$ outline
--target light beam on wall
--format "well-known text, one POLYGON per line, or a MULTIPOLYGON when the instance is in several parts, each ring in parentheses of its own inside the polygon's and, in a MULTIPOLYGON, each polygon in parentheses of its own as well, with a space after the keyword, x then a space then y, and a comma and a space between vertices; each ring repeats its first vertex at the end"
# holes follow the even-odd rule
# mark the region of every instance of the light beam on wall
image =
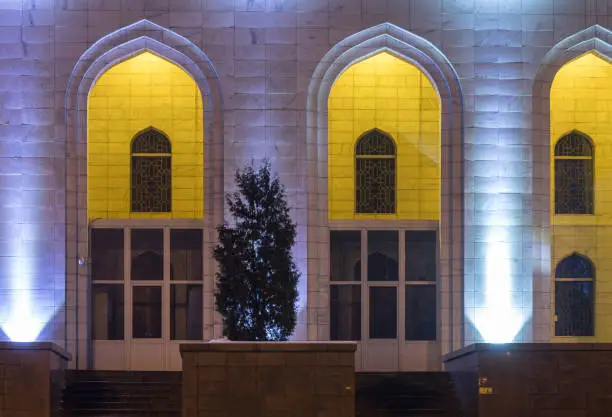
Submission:
POLYGON ((36 340, 47 323, 48 319, 37 317, 33 308, 29 294, 25 291, 21 291, 13 296, 12 308, 8 321, 4 323, 2 327, 4 331, 11 340, 15 342, 32 342, 36 340))
MULTIPOLYGON (((7 290, 0 299, 0 305, 5 305, 0 314, 0 328, 12 342, 33 342, 40 338, 43 331, 54 318, 57 312, 64 302, 64 283, 57 282, 64 274, 57 273, 54 261, 58 255, 54 252, 53 241, 45 240, 49 233, 39 210, 41 198, 37 191, 26 189, 18 189, 19 198, 5 202, 7 206, 4 210, 15 220, 9 248, 5 254, 1 272, 7 277, 7 290)), ((56 334, 44 335, 53 339, 56 334)), ((45 177, 38 175, 33 175, 33 177, 45 177)), ((51 330, 56 331, 52 325, 51 330)))
POLYGON ((513 342, 516 336, 521 330, 526 321, 525 315, 522 306, 513 303, 513 295, 516 291, 513 284, 510 263, 510 253, 506 229, 496 228, 489 233, 488 245, 486 256, 486 270, 484 294, 484 305, 478 306, 472 311, 470 319, 477 329, 485 342, 496 343, 508 343, 513 342))

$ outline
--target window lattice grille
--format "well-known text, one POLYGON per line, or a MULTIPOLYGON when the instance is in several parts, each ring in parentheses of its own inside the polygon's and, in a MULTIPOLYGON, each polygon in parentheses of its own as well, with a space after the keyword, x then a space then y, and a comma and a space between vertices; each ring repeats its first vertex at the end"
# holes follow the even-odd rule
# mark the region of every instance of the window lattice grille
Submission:
POLYGON ((557 143, 555 147, 555 157, 592 157, 592 147, 589 140, 583 135, 577 132, 573 132, 561 138, 557 143))
POLYGON ((378 130, 374 130, 367 133, 360 138, 357 144, 356 151, 356 156, 395 156, 395 145, 392 139, 384 133, 378 130))
POLYGON ((589 260, 582 256, 575 254, 562 260, 557 266, 555 273, 555 336, 594 336, 594 281, 595 273, 594 266, 589 260))
POLYGON ((157 130, 150 128, 138 135, 132 142, 131 171, 131 212, 171 212, 171 144, 167 137, 157 130))
POLYGON ((589 139, 580 133, 571 133, 558 141, 555 147, 555 214, 590 214, 594 213, 593 196, 593 148, 589 139))
POLYGON ((151 153, 156 154, 171 154, 171 145, 169 139, 156 129, 150 128, 137 135, 132 142, 132 146, 131 150, 132 154, 147 154, 151 153))
POLYGON ((395 213, 396 207, 396 152, 395 145, 392 139, 381 131, 374 130, 362 136, 357 143, 356 150, 356 213, 379 213, 384 214, 395 213))

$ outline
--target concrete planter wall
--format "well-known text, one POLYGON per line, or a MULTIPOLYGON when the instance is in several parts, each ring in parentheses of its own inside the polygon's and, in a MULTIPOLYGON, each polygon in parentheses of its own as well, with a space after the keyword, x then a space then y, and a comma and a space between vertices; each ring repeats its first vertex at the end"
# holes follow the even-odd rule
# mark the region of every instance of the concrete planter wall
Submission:
POLYGON ((49 342, 29 343, 17 343, 1 342, 0 347, 0 398, 0 416, 21 417, 54 417, 58 416, 58 411, 64 379, 64 373, 67 363, 70 359, 70 355, 54 344, 49 342))
POLYGON ((183 417, 233 417, 242 415, 252 417, 311 416, 328 417, 353 417, 355 413, 354 384, 355 379, 354 358, 356 344, 351 342, 296 343, 215 342, 211 343, 180 345, 183 362, 183 417))
POLYGON ((600 416, 609 415, 612 404, 610 397, 612 390, 612 344, 561 343, 557 344, 540 343, 536 344, 516 344, 502 345, 476 344, 449 355, 445 359, 445 367, 452 375, 463 404, 463 409, 465 417, 495 417, 536 416, 546 417, 579 416, 600 416))

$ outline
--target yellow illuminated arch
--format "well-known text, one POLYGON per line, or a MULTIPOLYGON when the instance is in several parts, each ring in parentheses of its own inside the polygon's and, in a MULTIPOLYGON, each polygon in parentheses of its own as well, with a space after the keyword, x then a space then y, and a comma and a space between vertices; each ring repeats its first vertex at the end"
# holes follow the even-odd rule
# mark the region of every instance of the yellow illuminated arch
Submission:
POLYGON ((202 99, 198 86, 188 73, 178 66, 150 52, 145 52, 112 67, 99 78, 90 92, 88 104, 88 219, 104 218, 113 219, 142 218, 176 218, 191 219, 203 217, 203 132, 202 99), (172 143, 172 211, 168 213, 135 213, 130 211, 130 144, 135 135, 151 126, 164 132, 172 143))
POLYGON ((596 144, 603 138, 609 139, 612 134, 612 121, 609 116, 611 110, 608 104, 612 96, 612 87, 610 83, 612 75, 612 67, 608 61, 593 53, 588 53, 564 65, 557 73, 552 84, 550 97, 551 113, 551 142, 552 146, 560 138, 569 132, 580 131, 592 138, 596 144))
POLYGON ((338 77, 331 90, 328 105, 329 112, 328 135, 328 180, 329 218, 333 220, 369 219, 438 220, 440 215, 440 157, 441 135, 441 106, 438 93, 429 78, 417 67, 385 51, 353 65, 338 77), (357 214, 355 208, 355 143, 364 133, 373 129, 383 131, 397 142, 396 212, 392 214, 357 214))
MULTIPOLYGON (((554 268, 567 254, 576 252, 587 255, 601 272, 612 269, 612 261, 609 256, 607 242, 612 241, 612 186, 612 134, 612 64, 595 53, 588 53, 564 65, 557 73, 552 83, 550 97, 550 159, 551 266, 552 301, 555 301, 555 285, 554 268), (591 162, 594 172, 593 201, 594 212, 585 214, 555 214, 555 146, 560 139, 576 132, 587 137, 592 145, 591 162)), ((610 293, 610 282, 603 273, 595 288, 595 335, 590 337, 575 335, 552 340, 568 342, 578 341, 601 342, 612 342, 612 313, 606 300, 610 293)), ((580 170, 574 170, 567 175, 580 176, 580 170)), ((552 319, 551 334, 555 337, 555 323, 552 319)), ((558 313, 555 303, 552 314, 558 313)))
MULTIPOLYGON (((551 161, 554 161, 554 149, 558 140, 571 132, 581 132, 590 138, 596 151, 594 159, 594 213, 597 219, 593 216, 561 215, 554 215, 554 198, 551 198, 551 212, 554 224, 602 224, 603 219, 612 219, 612 204, 607 196, 612 197, 609 185, 612 180, 612 172, 609 168, 612 162, 612 65, 595 53, 588 53, 564 65, 557 73, 552 84, 550 98, 550 116, 551 120, 550 133, 550 149, 551 161)), ((551 196, 555 195, 554 174, 554 163, 551 163, 550 171, 551 177, 551 196)))

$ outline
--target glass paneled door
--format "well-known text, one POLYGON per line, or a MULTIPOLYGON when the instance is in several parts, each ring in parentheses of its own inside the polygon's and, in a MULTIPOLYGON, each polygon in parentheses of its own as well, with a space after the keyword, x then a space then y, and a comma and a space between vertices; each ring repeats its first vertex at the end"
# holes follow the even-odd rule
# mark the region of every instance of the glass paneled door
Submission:
POLYGON ((364 368, 374 370, 399 370, 398 320, 399 250, 399 233, 395 231, 368 231, 366 243, 367 257, 365 258, 366 266, 361 268, 365 285, 367 303, 366 308, 367 335, 365 339, 364 354, 364 368))
POLYGON ((203 234, 201 229, 145 228, 126 228, 92 228, 91 233, 92 324, 93 364, 95 369, 140 370, 156 370, 181 369, 179 346, 182 341, 203 340, 203 234))
POLYGON ((439 365, 440 347, 437 340, 438 326, 437 302, 438 292, 437 283, 438 243, 436 230, 331 230, 330 235, 330 340, 350 340, 358 342, 356 361, 357 370, 370 371, 419 371, 436 370, 439 365))

